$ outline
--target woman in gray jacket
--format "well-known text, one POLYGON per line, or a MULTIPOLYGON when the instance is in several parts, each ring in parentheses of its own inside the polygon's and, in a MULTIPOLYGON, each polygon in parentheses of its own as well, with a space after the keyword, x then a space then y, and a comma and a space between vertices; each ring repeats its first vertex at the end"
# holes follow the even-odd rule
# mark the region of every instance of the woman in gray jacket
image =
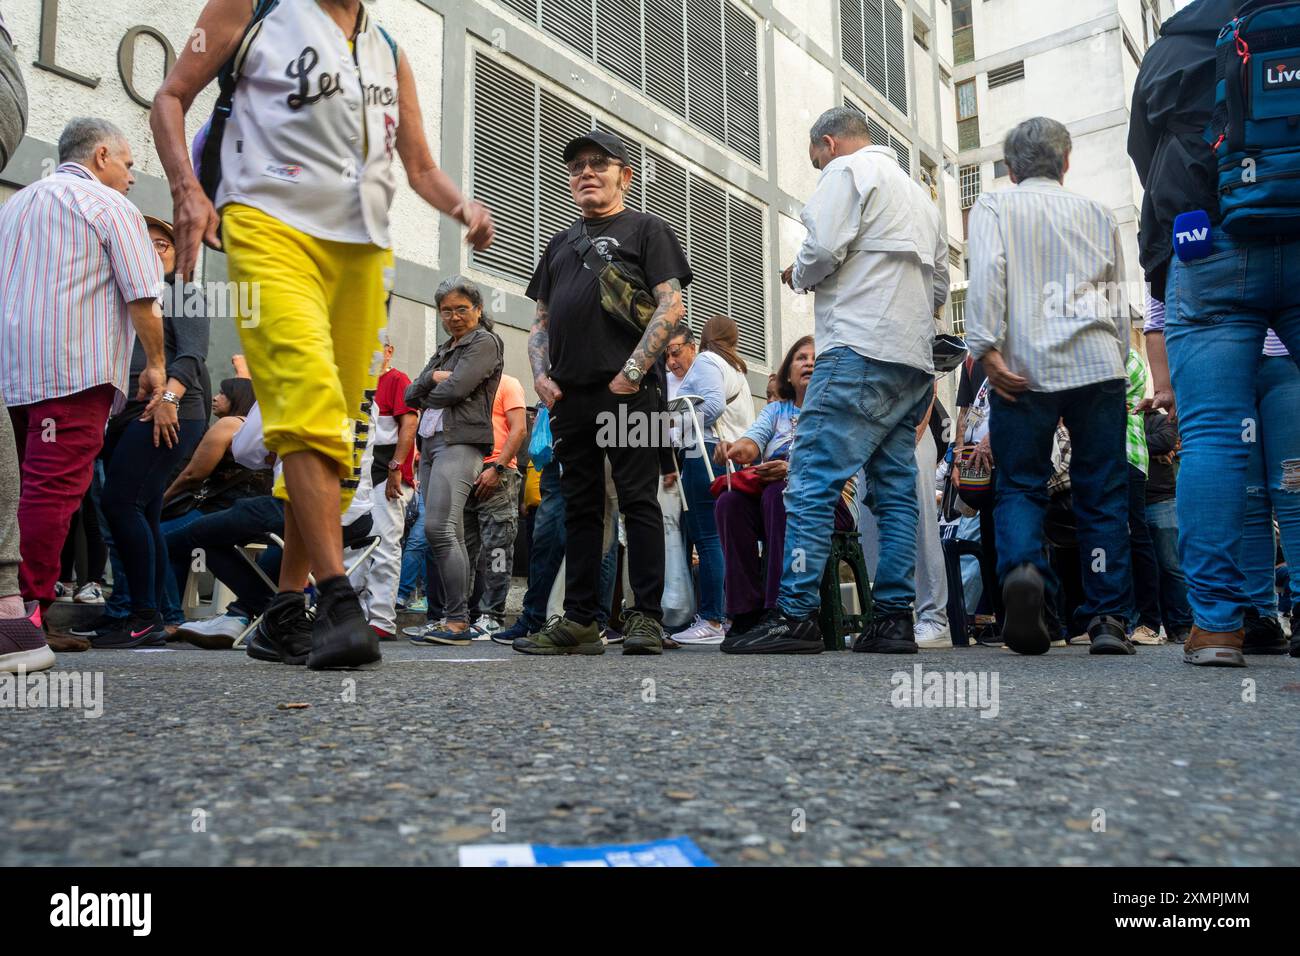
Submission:
POLYGON ((483 313, 483 298, 478 286, 460 275, 444 281, 434 295, 442 323, 451 338, 440 346, 405 394, 406 404, 422 410, 418 432, 420 453, 419 479, 425 499, 425 529, 428 543, 438 563, 444 590, 445 621, 428 623, 411 641, 416 644, 465 645, 472 639, 468 617, 468 583, 470 579, 463 525, 464 507, 494 443, 492 408, 503 367, 503 343, 492 330, 492 320, 483 313))

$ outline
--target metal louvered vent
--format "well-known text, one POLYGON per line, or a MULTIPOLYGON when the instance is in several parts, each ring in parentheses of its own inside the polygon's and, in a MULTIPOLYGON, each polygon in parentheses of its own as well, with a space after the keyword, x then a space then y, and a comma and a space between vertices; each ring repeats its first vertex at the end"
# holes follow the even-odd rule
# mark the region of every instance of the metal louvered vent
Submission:
POLYGON ((647 62, 650 66, 646 71, 645 92, 679 116, 686 116, 686 33, 681 0, 643 0, 645 31, 644 38, 647 62))
POLYGON ((910 178, 911 174, 911 166, 910 145, 905 141, 895 136, 891 133, 888 141, 890 146, 894 149, 898 156, 898 160, 901 168, 910 178))
POLYGON ((724 143, 726 138, 725 105, 725 74, 722 27, 718 0, 686 0, 687 36, 687 119, 724 143))
POLYGON ((730 239, 730 316, 737 324, 739 335, 739 350, 746 356, 765 363, 767 354, 765 242, 761 209, 734 196, 728 195, 728 228, 730 239))
POLYGON ((756 163, 761 161, 761 127, 759 95, 759 64, 754 21, 731 4, 727 3, 723 5, 726 60, 727 120, 727 144, 756 163))
POLYGON ((906 52, 907 38, 904 29, 904 13, 896 0, 840 0, 841 41, 843 61, 904 115, 908 114, 909 100, 907 86, 906 52))
POLYGON ((536 86, 479 53, 475 58, 473 107, 474 151, 471 169, 473 196, 491 206, 499 235, 487 251, 472 253, 472 261, 480 268, 523 281, 530 279, 536 258, 536 235, 534 185, 536 181, 535 114, 536 86))
POLYGON ((565 143, 582 132, 598 127, 620 136, 637 171, 625 202, 629 208, 652 213, 668 223, 687 252, 695 278, 686 295, 693 328, 715 313, 729 314, 739 325, 739 350, 748 358, 767 363, 767 248, 762 207, 641 144, 624 130, 595 117, 588 106, 575 104, 506 68, 490 56, 478 51, 474 60, 474 137, 470 162, 472 194, 491 204, 499 230, 496 242, 488 252, 470 254, 473 265, 481 269, 527 283, 552 236, 568 228, 578 217, 560 155, 565 143))
POLYGON ((904 115, 908 115, 908 98, 906 60, 907 37, 904 28, 903 12, 893 0, 884 0, 885 47, 887 67, 887 95, 890 103, 904 115))
POLYGON ((592 0, 539 0, 540 12, 540 27, 572 46, 588 58, 593 57, 593 27, 595 20, 592 0))
POLYGON ((514 10, 526 18, 535 22, 537 18, 538 8, 538 0, 498 0, 504 5, 514 10))
POLYGON ((759 21, 734 0, 503 0, 508 7, 741 155, 757 163, 762 163, 762 118, 759 70, 759 21))
POLYGON ((538 242, 534 261, 539 257, 554 234, 571 226, 579 216, 572 194, 562 156, 564 147, 573 138, 591 130, 592 125, 590 112, 576 108, 546 90, 541 90, 537 131, 539 145, 537 178, 539 199, 538 214, 538 242))
POLYGON ((864 0, 863 9, 863 21, 866 70, 863 74, 868 83, 882 95, 887 95, 886 56, 884 34, 884 4, 893 2, 891 0, 864 0))
POLYGON ((865 75, 865 66, 862 0, 840 0, 842 55, 845 63, 859 75, 865 75))
POLYGON ((596 62, 632 85, 639 88, 643 86, 641 0, 596 0, 596 62))
POLYGON ((728 286, 729 259, 727 244, 726 194, 722 189, 703 179, 692 176, 690 186, 690 224, 688 253, 695 279, 689 291, 688 315, 693 328, 701 328, 704 321, 716 314, 729 313, 728 286))
POLYGON ((1024 79, 1025 74, 1024 67, 1024 60, 988 72, 988 87, 992 89, 1024 79))

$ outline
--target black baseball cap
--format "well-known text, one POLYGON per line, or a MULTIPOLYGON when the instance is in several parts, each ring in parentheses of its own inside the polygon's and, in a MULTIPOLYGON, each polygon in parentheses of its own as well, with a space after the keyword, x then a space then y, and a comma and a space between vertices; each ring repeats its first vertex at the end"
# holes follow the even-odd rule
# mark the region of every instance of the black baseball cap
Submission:
POLYGON ((589 147, 595 147, 609 156, 626 164, 630 164, 630 159, 626 148, 622 141, 616 136, 603 130, 593 130, 572 140, 566 145, 563 155, 564 162, 569 163, 583 149, 589 147))

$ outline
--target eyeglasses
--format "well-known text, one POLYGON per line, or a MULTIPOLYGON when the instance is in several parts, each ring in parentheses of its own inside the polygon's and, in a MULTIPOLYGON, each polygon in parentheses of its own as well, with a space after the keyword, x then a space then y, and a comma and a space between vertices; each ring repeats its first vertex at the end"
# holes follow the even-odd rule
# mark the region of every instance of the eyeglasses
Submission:
POLYGON ((694 350, 695 346, 694 343, 684 343, 680 345, 669 347, 667 351, 668 356, 675 359, 680 357, 687 349, 694 350))
POLYGON ((151 241, 153 246, 158 252, 166 252, 174 248, 173 242, 163 239, 155 239, 151 241))
POLYGON ((581 177, 588 165, 594 173, 604 173, 612 165, 622 166, 626 164, 605 155, 576 159, 566 164, 570 177, 575 178, 581 177))
POLYGON ((449 319, 453 317, 462 319, 466 318, 474 311, 474 307, 470 306, 462 306, 452 309, 444 309, 440 310, 440 314, 443 319, 449 319))

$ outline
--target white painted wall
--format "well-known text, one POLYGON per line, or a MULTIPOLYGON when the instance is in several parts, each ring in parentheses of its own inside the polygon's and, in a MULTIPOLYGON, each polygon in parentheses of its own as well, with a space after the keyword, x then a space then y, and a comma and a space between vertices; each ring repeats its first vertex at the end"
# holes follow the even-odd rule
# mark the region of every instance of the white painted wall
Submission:
MULTIPOLYGON (((833 33, 836 14, 832 7, 833 0, 777 0, 774 4, 775 9, 789 19, 799 31, 827 52, 833 52, 833 33)), ((800 38, 792 37, 796 42, 800 38)))
POLYGON ((836 105, 833 74, 808 56, 781 32, 775 31, 774 64, 777 95, 775 107, 778 128, 777 145, 777 178, 780 188, 791 196, 803 201, 810 196, 817 183, 818 175, 811 165, 808 153, 809 129, 821 113, 836 105))

